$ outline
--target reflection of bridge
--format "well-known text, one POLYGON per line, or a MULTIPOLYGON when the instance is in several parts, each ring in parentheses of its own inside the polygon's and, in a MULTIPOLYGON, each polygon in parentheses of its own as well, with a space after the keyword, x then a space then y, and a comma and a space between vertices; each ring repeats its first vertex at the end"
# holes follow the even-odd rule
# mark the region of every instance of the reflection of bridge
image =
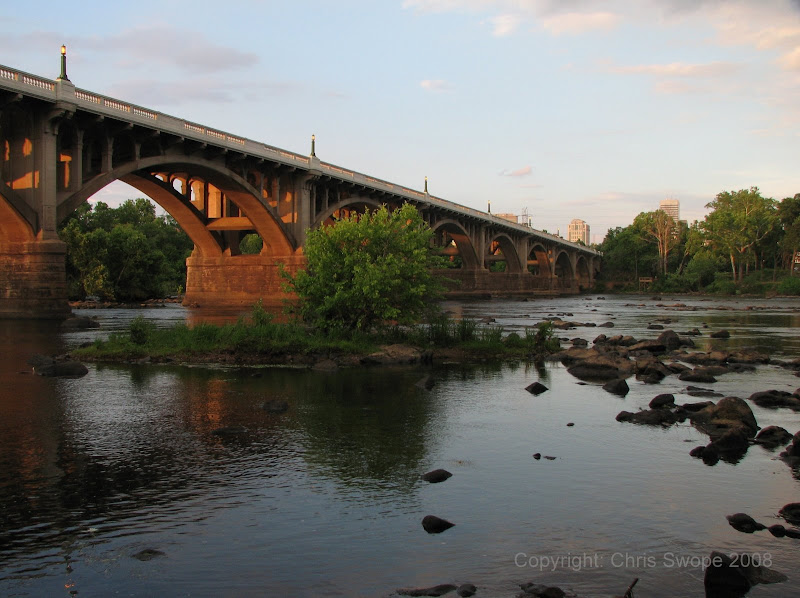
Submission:
POLYGON ((116 180, 124 181, 155 201, 176 219, 196 245, 187 262, 186 302, 219 306, 246 305, 280 293, 279 264, 292 271, 303 264, 302 248, 306 231, 352 211, 386 204, 391 208, 406 202, 414 204, 436 232, 437 243, 459 269, 447 270, 447 276, 459 282, 459 293, 494 293, 575 292, 591 283, 599 266, 598 252, 533 229, 417 191, 319 161, 312 145, 311 156, 300 155, 76 88, 66 77, 66 60, 63 55, 61 76, 54 81, 0 66, 0 316, 60 317, 68 312, 64 264, 65 245, 57 237, 57 224, 91 196, 116 180), (264 242, 259 255, 241 255, 238 245, 244 234, 257 233, 264 242))

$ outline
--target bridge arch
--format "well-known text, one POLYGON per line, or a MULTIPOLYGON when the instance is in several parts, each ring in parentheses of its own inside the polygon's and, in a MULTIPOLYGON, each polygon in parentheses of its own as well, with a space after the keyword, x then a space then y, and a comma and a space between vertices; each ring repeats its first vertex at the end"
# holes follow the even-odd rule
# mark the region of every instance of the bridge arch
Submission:
POLYGON ((548 251, 542 243, 536 242, 529 248, 527 262, 527 268, 530 273, 536 276, 545 277, 550 277, 552 274, 552 265, 551 265, 548 251))
POLYGON ((574 272, 572 262, 568 253, 566 250, 559 250, 554 261, 554 274, 558 281, 559 286, 562 288, 571 288, 574 277, 574 272))
POLYGON ((29 243, 35 241, 36 214, 17 194, 4 183, 0 183, 0 252, 8 252, 11 246, 18 246, 25 243, 29 243))
POLYGON ((488 252, 488 257, 497 256, 502 255, 506 264, 506 272, 513 273, 518 273, 523 271, 520 257, 516 245, 508 235, 501 233, 491 238, 487 246, 488 252))
POLYGON ((171 215, 192 239, 200 256, 220 256, 224 250, 219 232, 208 230, 208 218, 190 202, 191 193, 182 194, 174 188, 169 178, 172 172, 191 173, 191 180, 195 182, 201 179, 219 189, 250 221, 254 230, 260 235, 264 242, 263 255, 293 255, 297 248, 291 235, 273 213, 259 198, 258 192, 245 180, 225 167, 205 159, 188 156, 179 158, 158 156, 128 162, 94 177, 76 192, 67 197, 58 207, 58 221, 62 220, 90 197, 112 182, 120 180, 134 187, 155 201, 171 215), (162 174, 164 180, 160 179, 157 174, 162 174))
POLYGON ((578 255, 576 261, 575 272, 578 284, 583 289, 588 288, 592 283, 591 267, 587 258, 583 255, 578 255))
POLYGON ((327 209, 319 213, 311 228, 317 228, 326 224, 332 224, 335 220, 344 216, 354 211, 359 213, 363 213, 367 210, 376 210, 383 206, 385 202, 381 202, 372 198, 357 196, 352 196, 340 200, 332 205, 329 205, 327 209))
POLYGON ((462 225, 456 221, 451 219, 443 219, 436 223, 433 229, 434 234, 438 236, 443 233, 453 241, 461 258, 463 268, 470 270, 477 270, 480 266, 476 250, 469 235, 462 225))

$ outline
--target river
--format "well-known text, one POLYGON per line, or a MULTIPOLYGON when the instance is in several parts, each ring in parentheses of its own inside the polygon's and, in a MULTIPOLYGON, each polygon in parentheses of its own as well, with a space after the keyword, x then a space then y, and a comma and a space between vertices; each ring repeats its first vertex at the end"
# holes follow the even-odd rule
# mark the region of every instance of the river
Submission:
MULTIPOLYGON (((624 399, 572 377, 561 364, 523 364, 349 369, 331 373, 281 368, 240 369, 178 366, 89 364, 89 375, 76 380, 33 376, 26 360, 35 353, 56 354, 125 326, 140 313, 160 324, 231 317, 170 306, 159 309, 78 310, 79 315, 98 315, 101 329, 62 333, 56 324, 0 321, 0 596, 392 596, 400 588, 471 582, 478 586, 478 596, 516 596, 525 581, 560 586, 585 597, 620 596, 636 577, 636 597, 704 597, 702 559, 714 551, 751 554, 790 576, 788 583, 755 586, 749 597, 800 596, 797 540, 737 532, 724 516, 743 511, 764 524, 784 523, 776 514, 785 503, 800 501, 800 481, 775 453, 756 446, 738 463, 707 466, 687 453, 708 438, 686 423, 665 430, 615 421, 618 411, 643 409, 657 393, 673 392, 678 403, 694 401, 674 375, 653 386, 630 379, 631 391, 624 399), (426 534, 420 520, 430 513, 457 524, 442 534, 426 534), (434 468, 447 468, 454 476, 439 485, 422 482, 418 475, 434 468), (260 405, 275 398, 289 403, 286 413, 268 413, 260 405), (225 437, 212 433, 224 426, 245 426, 246 432, 225 437), (523 389, 538 380, 550 389, 537 397, 523 389), (414 385, 429 373, 437 382, 429 392, 414 385), (556 458, 535 461, 534 452, 556 458)), ((508 330, 521 329, 553 314, 588 323, 614 322, 614 329, 579 328, 558 334, 591 340, 601 332, 656 338, 646 325, 661 319, 678 332, 699 327, 698 347, 753 347, 787 360, 800 356, 800 301, 612 296, 448 303, 444 307, 458 316, 491 317, 508 330), (729 340, 710 340, 708 330, 729 329, 729 340)), ((800 383, 790 370, 763 364, 755 373, 725 374, 713 387, 721 393, 745 398, 759 389, 795 390, 800 383)), ((752 407, 760 426, 779 424, 793 433, 800 430, 800 413, 752 407)))

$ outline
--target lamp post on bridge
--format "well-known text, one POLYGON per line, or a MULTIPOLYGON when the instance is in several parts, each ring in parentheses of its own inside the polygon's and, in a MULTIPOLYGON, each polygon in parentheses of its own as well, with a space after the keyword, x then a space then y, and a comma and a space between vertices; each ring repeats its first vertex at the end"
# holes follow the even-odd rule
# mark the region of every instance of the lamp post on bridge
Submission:
POLYGON ((311 158, 316 157, 315 150, 315 136, 316 135, 312 134, 311 139, 311 158))
POLYGON ((69 81, 67 74, 66 67, 66 46, 62 44, 61 49, 61 69, 60 74, 57 80, 62 80, 69 81))

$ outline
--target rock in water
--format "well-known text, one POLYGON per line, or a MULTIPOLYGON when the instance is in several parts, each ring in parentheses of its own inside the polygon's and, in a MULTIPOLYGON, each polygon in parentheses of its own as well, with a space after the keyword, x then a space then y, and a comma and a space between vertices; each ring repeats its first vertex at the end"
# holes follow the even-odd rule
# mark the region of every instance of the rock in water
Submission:
POLYGON ((427 375, 415 383, 415 387, 430 391, 435 385, 435 381, 433 377, 429 375, 427 375))
POLYGON ((159 550, 149 548, 141 551, 131 556, 136 559, 142 561, 148 561, 160 556, 164 556, 166 554, 159 550))
POLYGON ((775 537, 784 537, 786 534, 786 529, 783 525, 777 524, 768 527, 768 531, 775 537))
POLYGON ((477 592, 477 588, 475 585, 468 583, 460 585, 457 589, 457 594, 462 597, 468 597, 473 596, 477 592))
POLYGON ((790 503, 782 507, 778 514, 785 519, 789 523, 796 525, 800 524, 800 503, 790 503))
POLYGON ((244 434, 249 430, 245 427, 240 425, 236 426, 222 427, 212 430, 211 434, 222 437, 228 437, 244 434))
POLYGON ((444 481, 452 477, 452 473, 446 470, 442 469, 437 469, 421 475, 421 479, 430 483, 439 483, 444 481))
POLYGON ((550 389, 538 382, 535 382, 526 387, 525 389, 532 394, 538 395, 550 389))
POLYGON ((793 438, 792 434, 780 426, 768 426, 760 431, 757 435, 755 439, 756 442, 769 449, 773 449, 788 444, 793 438))
POLYGON ((262 409, 270 413, 283 413, 289 410, 289 406, 288 402, 275 399, 277 400, 271 400, 264 402, 261 406, 262 409))
POLYGON ((40 368, 44 366, 51 365, 55 363, 55 361, 52 357, 40 354, 35 354, 30 358, 28 359, 27 364, 35 368, 40 368))
MULTIPOLYGON (((715 551, 713 551, 708 559, 709 564, 705 572, 704 584, 707 596, 743 596, 755 585, 761 583, 767 584, 772 583, 777 583, 787 580, 786 576, 765 566, 755 566, 749 563, 758 562, 758 558, 742 558, 736 562, 728 555, 715 551), (747 562, 746 566, 741 563, 747 562)), ((738 555, 744 557, 749 555, 738 555)))
POLYGON ((405 596, 422 597, 426 596, 437 597, 442 596, 457 589, 457 586, 450 584, 441 584, 439 585, 427 588, 401 589, 397 590, 397 594, 405 596))
POLYGON ((673 394, 666 393, 660 394, 655 397, 650 401, 649 406, 651 409, 672 408, 675 406, 675 398, 673 394))
POLYGON ((766 529, 764 525, 755 521, 752 517, 744 513, 738 513, 726 516, 727 520, 732 527, 738 531, 745 533, 752 533, 756 531, 760 531, 766 529))
POLYGON ((608 382, 601 387, 608 392, 621 396, 625 396, 630 391, 629 387, 627 383, 624 379, 616 379, 608 382))
POLYGON ((77 378, 85 376, 88 372, 86 366, 79 362, 75 361, 63 361, 34 367, 34 373, 41 376, 50 377, 64 377, 77 378))
POLYGON ((523 591, 524 595, 530 595, 539 598, 565 598, 567 595, 561 588, 553 586, 549 587, 545 585, 530 583, 521 584, 520 587, 523 591))
POLYGON ((438 534, 456 525, 448 521, 432 515, 426 515, 422 521, 422 525, 425 531, 430 534, 438 534))

